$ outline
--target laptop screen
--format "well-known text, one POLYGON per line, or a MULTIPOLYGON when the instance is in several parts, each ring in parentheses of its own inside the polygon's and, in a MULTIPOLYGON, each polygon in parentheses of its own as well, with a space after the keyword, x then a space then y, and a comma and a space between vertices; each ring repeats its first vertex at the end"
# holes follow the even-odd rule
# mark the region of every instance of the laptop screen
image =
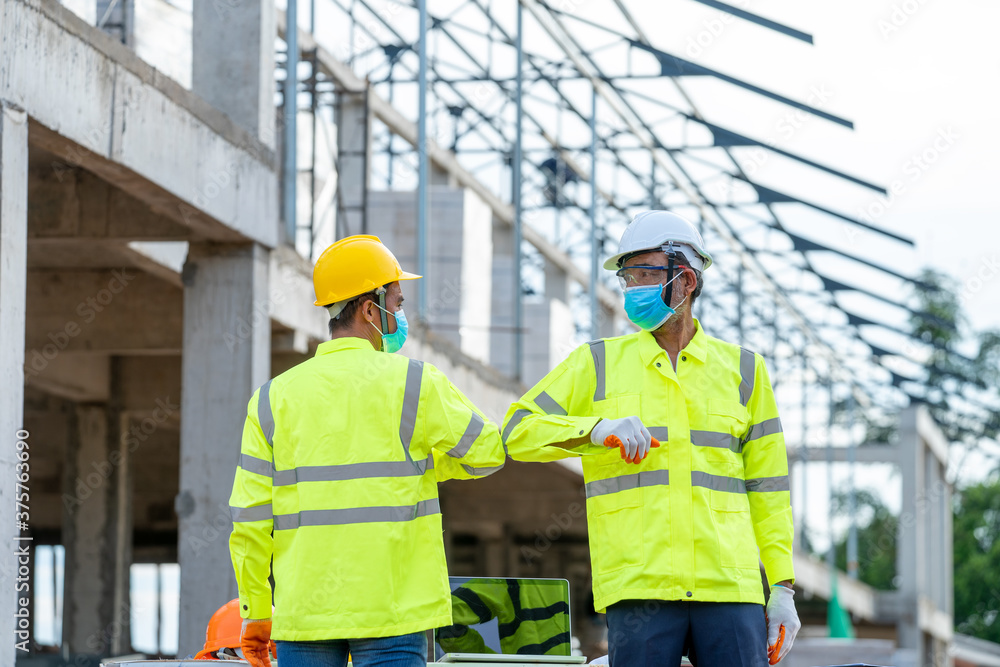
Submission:
POLYGON ((560 579, 484 578, 449 577, 452 593, 453 625, 435 630, 435 657, 439 659, 449 653, 476 654, 535 655, 571 656, 571 631, 568 581, 560 579))

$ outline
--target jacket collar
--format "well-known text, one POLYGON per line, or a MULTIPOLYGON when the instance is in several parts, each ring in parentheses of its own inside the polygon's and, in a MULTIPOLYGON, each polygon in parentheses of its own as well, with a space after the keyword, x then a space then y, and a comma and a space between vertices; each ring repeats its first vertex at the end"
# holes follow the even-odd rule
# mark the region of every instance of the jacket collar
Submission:
MULTIPOLYGON (((703 363, 706 361, 708 348, 708 336, 703 330, 698 320, 694 317, 695 334, 686 346, 682 350, 684 354, 689 355, 703 363)), ((648 366, 661 354, 666 355, 666 351, 659 346, 651 332, 638 332, 640 355, 644 364, 648 366)))
POLYGON ((356 337, 343 337, 321 343, 317 348, 316 353, 316 357, 344 350, 357 349, 366 349, 370 351, 375 351, 370 342, 364 339, 356 337))

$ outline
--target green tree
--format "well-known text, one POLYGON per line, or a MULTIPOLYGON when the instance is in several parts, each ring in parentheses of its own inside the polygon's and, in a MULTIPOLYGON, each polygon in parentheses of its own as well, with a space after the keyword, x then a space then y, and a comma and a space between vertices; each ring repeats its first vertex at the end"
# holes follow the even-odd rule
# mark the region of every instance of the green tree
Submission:
POLYGON ((954 518, 954 586, 955 624, 957 631, 986 640, 1000 643, 1000 560, 1000 475, 994 473, 985 481, 966 488, 956 495, 954 518))
POLYGON ((983 438, 996 439, 1000 434, 1000 411, 983 404, 1000 397, 997 389, 1000 378, 1000 331, 993 330, 965 335, 968 326, 954 283, 933 269, 925 269, 919 278, 930 287, 916 290, 916 299, 919 305, 911 319, 912 335, 930 346, 930 352, 926 360, 925 400, 935 420, 951 442, 973 447, 983 438), (978 353, 971 357, 960 354, 958 347, 969 337, 978 347, 978 353), (980 389, 979 396, 970 402, 968 389, 980 389))
MULTIPOLYGON (((871 490, 859 489, 856 493, 856 500, 858 528, 858 546, 859 580, 879 590, 891 590, 895 588, 898 518, 885 505, 879 496, 871 490)), ((843 571, 847 571, 847 535, 835 543, 835 563, 837 568, 843 571)), ((833 496, 833 507, 835 515, 848 516, 850 509, 847 491, 840 491, 833 496)))

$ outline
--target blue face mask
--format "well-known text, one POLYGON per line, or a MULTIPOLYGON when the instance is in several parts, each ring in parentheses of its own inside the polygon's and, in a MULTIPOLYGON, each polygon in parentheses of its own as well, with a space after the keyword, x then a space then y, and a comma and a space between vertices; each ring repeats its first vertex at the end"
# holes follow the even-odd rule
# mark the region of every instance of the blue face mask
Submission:
POLYGON ((382 340, 382 350, 388 353, 394 353, 399 351, 405 343, 408 332, 408 324, 404 313, 402 309, 394 313, 390 313, 376 304, 375 305, 385 312, 394 316, 397 328, 395 332, 390 334, 382 333, 373 323, 372 326, 380 333, 382 340))
POLYGON ((676 311, 663 301, 662 295, 664 288, 669 287, 671 281, 665 284, 660 284, 629 287, 625 289, 625 300, 624 307, 629 320, 644 331, 654 331, 664 324, 676 311))

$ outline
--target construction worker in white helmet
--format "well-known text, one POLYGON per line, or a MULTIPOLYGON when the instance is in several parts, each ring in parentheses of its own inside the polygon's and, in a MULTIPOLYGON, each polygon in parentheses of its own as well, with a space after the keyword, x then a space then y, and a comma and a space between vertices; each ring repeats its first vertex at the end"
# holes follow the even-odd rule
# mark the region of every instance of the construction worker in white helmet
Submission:
POLYGON ((792 523, 786 450, 774 396, 763 359, 751 351, 709 336, 691 313, 712 260, 697 229, 688 220, 667 211, 648 211, 636 215, 622 236, 618 251, 603 267, 615 271, 624 290, 626 315, 641 331, 582 344, 516 403, 506 414, 502 436, 513 460, 543 461, 582 456, 596 610, 607 614, 611 666, 677 665, 686 652, 693 664, 716 667, 776 664, 787 653, 800 626, 793 602, 792 523), (758 559, 762 560, 771 592, 765 609, 758 559))
POLYGON ((437 487, 439 480, 482 478, 502 468, 506 457, 497 428, 434 366, 396 354, 408 334, 400 282, 421 277, 402 270, 394 255, 375 236, 352 236, 332 244, 319 258, 314 269, 315 304, 329 310, 331 340, 320 344, 314 357, 265 383, 250 399, 230 507, 235 526, 229 544, 239 590, 242 653, 253 667, 269 667, 268 641, 274 638, 281 667, 346 665, 349 652, 356 667, 382 665, 425 666, 428 647, 425 630, 453 624, 437 487), (269 582, 273 557, 274 613, 269 582))

